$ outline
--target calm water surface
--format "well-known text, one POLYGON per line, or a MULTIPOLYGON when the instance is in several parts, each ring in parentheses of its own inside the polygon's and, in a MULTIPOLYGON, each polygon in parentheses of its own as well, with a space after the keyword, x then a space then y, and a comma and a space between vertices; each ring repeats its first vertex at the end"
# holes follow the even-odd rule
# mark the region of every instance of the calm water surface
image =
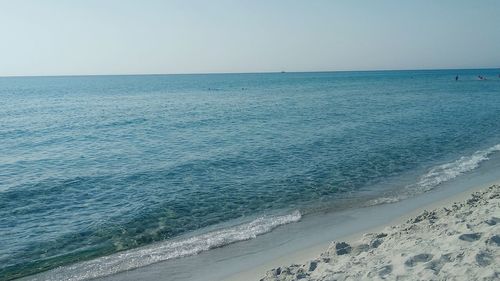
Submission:
POLYGON ((475 169, 492 154, 500 151, 500 70, 478 70, 244 74, 0 78, 0 280, 6 280, 147 245, 151 248, 161 245, 160 257, 140 264, 192 254, 265 233, 280 225, 299 220, 301 215, 322 210, 333 210, 355 204, 389 202, 437 187, 443 182, 475 169), (156 244, 195 231, 193 239, 172 244, 156 244), (218 232, 201 231, 214 225, 218 232), (490 80, 478 81, 476 75, 486 76, 490 80))

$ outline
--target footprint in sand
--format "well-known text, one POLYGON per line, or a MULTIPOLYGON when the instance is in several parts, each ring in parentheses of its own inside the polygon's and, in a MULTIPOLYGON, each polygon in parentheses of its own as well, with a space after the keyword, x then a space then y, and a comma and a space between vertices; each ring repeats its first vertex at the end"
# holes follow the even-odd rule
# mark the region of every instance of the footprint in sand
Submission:
POLYGON ((498 235, 493 235, 493 236, 489 238, 486 242, 486 244, 500 246, 500 236, 498 235))
POLYGON ((391 273, 393 269, 393 266, 391 265, 388 265, 381 267, 378 272, 378 275, 381 277, 383 277, 391 273))
POLYGON ((458 237, 461 240, 469 242, 473 242, 479 240, 481 238, 481 234, 479 233, 471 233, 467 234, 463 234, 458 237))
POLYGON ((413 267, 418 263, 420 263, 427 262, 431 260, 433 256, 432 254, 423 253, 423 254, 416 255, 408 259, 405 263, 405 265, 409 267, 413 267))
POLYGON ((485 223, 491 226, 496 225, 498 223, 500 223, 500 218, 494 217, 493 217, 490 219, 485 221, 485 223))
POLYGON ((493 258, 492 255, 486 252, 481 252, 477 254, 475 258, 479 266, 484 267, 489 265, 493 262, 493 258))
POLYGON ((443 254, 445 255, 441 255, 441 256, 438 260, 434 260, 428 263, 426 266, 427 269, 430 269, 436 273, 434 274, 438 274, 441 270, 445 264, 451 261, 451 254, 443 254))

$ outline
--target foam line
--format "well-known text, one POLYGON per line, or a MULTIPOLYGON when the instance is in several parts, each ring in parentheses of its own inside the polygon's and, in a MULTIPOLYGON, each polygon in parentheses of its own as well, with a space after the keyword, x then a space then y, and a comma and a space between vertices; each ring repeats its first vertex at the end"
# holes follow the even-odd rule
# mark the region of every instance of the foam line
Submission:
POLYGON ((258 218, 248 223, 238 225, 183 239, 167 241, 139 248, 126 251, 84 262, 68 266, 57 268, 41 274, 30 277, 29 280, 66 280, 77 281, 90 279, 109 275, 124 271, 146 266, 155 263, 185 256, 194 255, 211 249, 220 247, 237 242, 252 239, 258 236, 269 232, 279 226, 300 221, 301 215, 299 211, 294 211, 293 213, 280 216, 266 216, 258 218))
POLYGON ((463 156, 457 160, 434 167, 425 174, 420 177, 418 181, 414 184, 409 185, 404 188, 402 192, 395 196, 384 197, 375 199, 368 202, 367 205, 374 205, 397 202, 415 195, 429 191, 435 188, 439 185, 455 178, 465 173, 478 168, 480 163, 489 159, 489 156, 494 153, 500 151, 500 143, 487 149, 477 151, 471 155, 467 156, 463 156))

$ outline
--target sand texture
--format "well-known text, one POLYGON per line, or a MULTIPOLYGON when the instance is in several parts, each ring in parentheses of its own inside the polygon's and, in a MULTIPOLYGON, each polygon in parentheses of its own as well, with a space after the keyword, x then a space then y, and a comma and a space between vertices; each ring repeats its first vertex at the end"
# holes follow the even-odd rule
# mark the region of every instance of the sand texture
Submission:
POLYGON ((430 211, 426 211, 402 224, 385 228, 382 232, 366 234, 357 243, 332 242, 328 249, 320 257, 305 264, 280 267, 268 271, 262 281, 283 280, 500 280, 500 185, 493 185, 486 189, 472 194, 470 198, 465 201, 430 211))

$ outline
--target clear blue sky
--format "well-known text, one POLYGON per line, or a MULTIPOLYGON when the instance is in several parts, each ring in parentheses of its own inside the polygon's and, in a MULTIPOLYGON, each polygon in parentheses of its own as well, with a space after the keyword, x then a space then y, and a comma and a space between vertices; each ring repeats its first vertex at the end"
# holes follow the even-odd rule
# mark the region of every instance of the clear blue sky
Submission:
POLYGON ((326 0, 178 0, 134 0, 0 0, 0 76, 21 75, 123 74, 164 73, 241 72, 345 70, 459 68, 500 67, 500 0, 389 0, 367 1, 349 0, 342 1, 326 0))

